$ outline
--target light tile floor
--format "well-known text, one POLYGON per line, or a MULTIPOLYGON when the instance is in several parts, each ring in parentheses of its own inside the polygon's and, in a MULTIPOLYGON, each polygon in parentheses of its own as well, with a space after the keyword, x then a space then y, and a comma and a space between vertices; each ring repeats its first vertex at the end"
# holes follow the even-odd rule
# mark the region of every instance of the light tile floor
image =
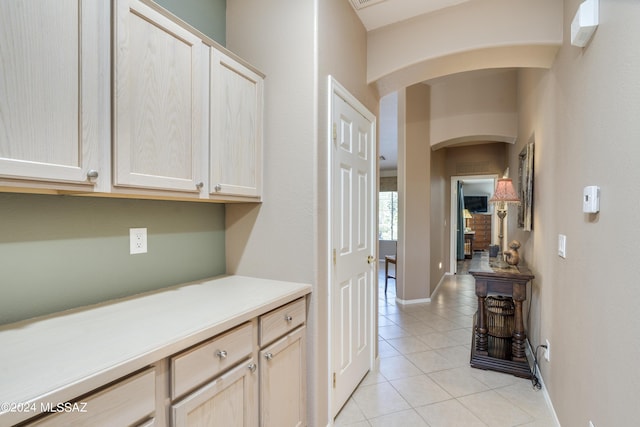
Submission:
POLYGON ((556 423, 541 391, 534 390, 531 381, 500 373, 470 368, 469 363, 473 314, 476 308, 473 278, 465 273, 447 277, 430 303, 401 306, 395 303, 395 281, 390 278, 386 299, 384 293, 384 266, 381 265, 379 279, 379 367, 367 375, 335 419, 335 426, 370 427, 421 427, 473 427, 477 426, 502 427, 520 426, 539 427, 555 427, 556 423))

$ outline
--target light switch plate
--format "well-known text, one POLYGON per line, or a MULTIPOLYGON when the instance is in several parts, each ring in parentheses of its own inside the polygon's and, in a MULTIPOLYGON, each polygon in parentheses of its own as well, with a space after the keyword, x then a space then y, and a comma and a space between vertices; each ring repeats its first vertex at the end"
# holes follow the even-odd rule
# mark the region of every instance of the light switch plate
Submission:
POLYGON ((583 194, 583 213, 595 213, 599 212, 599 204, 600 188, 597 186, 588 186, 584 187, 583 194))
POLYGON ((558 240, 558 255, 563 258, 566 258, 566 235, 560 234, 559 233, 558 240))

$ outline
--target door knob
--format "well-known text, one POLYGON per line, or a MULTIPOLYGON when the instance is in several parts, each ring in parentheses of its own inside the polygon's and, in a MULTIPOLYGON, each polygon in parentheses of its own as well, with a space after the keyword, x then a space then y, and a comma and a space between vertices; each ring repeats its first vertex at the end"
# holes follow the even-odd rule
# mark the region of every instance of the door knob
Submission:
POLYGON ((367 257, 367 260, 368 264, 372 264, 373 263, 375 259, 374 257, 370 255, 370 256, 367 257))

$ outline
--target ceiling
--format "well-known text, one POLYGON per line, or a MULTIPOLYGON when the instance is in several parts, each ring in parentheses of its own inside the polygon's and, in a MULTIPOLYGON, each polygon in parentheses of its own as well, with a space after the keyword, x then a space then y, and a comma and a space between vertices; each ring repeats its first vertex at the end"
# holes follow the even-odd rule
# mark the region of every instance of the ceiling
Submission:
POLYGON ((371 31, 381 27, 409 19, 413 17, 432 12, 459 4, 467 2, 472 0, 350 0, 351 3, 359 18, 364 25, 367 31, 371 31))

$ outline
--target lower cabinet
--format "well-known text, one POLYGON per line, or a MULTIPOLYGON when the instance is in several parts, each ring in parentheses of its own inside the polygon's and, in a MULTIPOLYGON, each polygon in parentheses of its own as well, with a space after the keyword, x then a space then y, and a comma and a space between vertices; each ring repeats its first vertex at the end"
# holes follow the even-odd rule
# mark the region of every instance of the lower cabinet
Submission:
POLYGON ((214 426, 237 427, 248 427, 256 425, 258 414, 256 372, 257 366, 253 359, 248 359, 226 373, 202 387, 172 407, 174 427, 214 426))
POLYGON ((306 425, 306 368, 305 343, 306 327, 302 326, 260 351, 260 403, 261 427, 290 427, 306 425))
POLYGON ((50 415, 40 415, 23 425, 43 427, 81 426, 194 427, 306 427, 306 298, 302 297, 224 331, 158 361, 151 366, 63 404, 62 408, 53 407, 42 412, 58 412, 50 415))
POLYGON ((306 298, 301 298, 273 310, 251 321, 236 327, 173 356, 170 360, 171 379, 172 417, 173 427, 250 427, 259 425, 263 427, 285 427, 306 426, 306 326, 306 298))
MULTIPOLYGON (((156 407, 156 370, 151 368, 142 372, 122 380, 103 390, 78 399, 74 401, 56 404, 49 408, 50 412, 58 412, 27 424, 31 427, 58 427, 75 426, 79 427, 144 426, 156 426, 154 418, 156 407)), ((48 404, 40 404, 42 408, 48 404)))

